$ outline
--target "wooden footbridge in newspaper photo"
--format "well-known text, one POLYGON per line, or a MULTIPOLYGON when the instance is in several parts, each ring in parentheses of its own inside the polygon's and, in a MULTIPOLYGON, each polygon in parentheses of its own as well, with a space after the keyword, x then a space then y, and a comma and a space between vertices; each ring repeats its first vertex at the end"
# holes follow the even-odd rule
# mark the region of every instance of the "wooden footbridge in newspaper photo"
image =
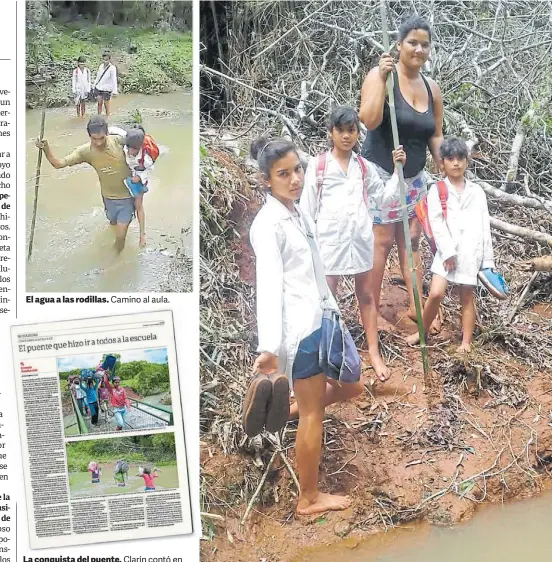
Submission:
MULTIPOLYGON (((118 425, 112 408, 106 404, 104 408, 100 408, 97 424, 93 424, 91 414, 86 412, 81 413, 74 394, 70 391, 62 392, 62 400, 64 427, 64 434, 68 436, 90 434, 119 432, 118 425)), ((129 396, 130 408, 125 415, 123 431, 162 428, 173 424, 173 415, 171 406, 163 406, 129 396)), ((149 398, 158 399, 157 395, 149 398)), ((128 395, 132 393, 127 391, 128 395)))

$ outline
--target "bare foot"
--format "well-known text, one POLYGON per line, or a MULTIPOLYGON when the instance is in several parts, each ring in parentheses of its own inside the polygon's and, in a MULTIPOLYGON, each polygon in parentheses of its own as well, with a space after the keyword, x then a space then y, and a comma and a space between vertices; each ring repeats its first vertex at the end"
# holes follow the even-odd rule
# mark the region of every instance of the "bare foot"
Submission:
POLYGON ((462 343, 457 349, 457 353, 470 353, 472 350, 471 344, 469 343, 462 343))
POLYGON ((296 511, 298 515, 309 515, 331 511, 339 511, 344 510, 350 507, 352 500, 347 496, 343 496, 335 495, 319 492, 315 500, 308 500, 300 497, 296 511))
POLYGON ((140 248, 144 248, 146 245, 146 240, 145 236, 140 236, 139 245, 140 248))
POLYGON ((439 313, 438 314, 433 321, 430 327, 429 334, 434 335, 440 333, 442 324, 441 323, 441 317, 440 319, 441 313, 441 309, 439 309, 439 313))
POLYGON ((378 331, 385 332, 392 332, 394 329, 393 325, 381 315, 378 315, 377 323, 377 327, 378 331))
POLYGON ((370 354, 370 360, 373 368, 378 378, 381 382, 385 382, 389 378, 391 373, 389 369, 385 364, 380 354, 376 353, 377 354, 370 354))
POLYGON ((420 343, 420 337, 418 332, 415 333, 411 335, 406 338, 406 343, 411 346, 416 345, 420 343))

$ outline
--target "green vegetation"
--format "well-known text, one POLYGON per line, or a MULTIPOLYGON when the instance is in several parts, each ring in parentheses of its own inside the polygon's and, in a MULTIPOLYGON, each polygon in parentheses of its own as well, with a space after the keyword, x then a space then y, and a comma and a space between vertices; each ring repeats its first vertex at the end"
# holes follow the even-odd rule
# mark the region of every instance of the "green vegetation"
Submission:
MULTIPOLYGON (((148 396, 170 391, 170 386, 169 371, 167 362, 160 364, 143 360, 124 363, 117 363, 116 371, 116 375, 121 378, 121 386, 129 388, 141 396, 148 396)), ((69 376, 80 376, 80 369, 74 369, 69 371, 60 372, 59 377, 62 390, 66 389, 66 382, 69 376)), ((90 365, 89 368, 94 369, 96 365, 90 365)))
POLYGON ((66 445, 68 468, 68 472, 79 472, 86 471, 89 463, 92 459, 99 464, 110 464, 124 458, 128 462, 151 464, 159 466, 176 464, 176 455, 174 433, 162 433, 153 435, 126 437, 110 439, 99 439, 71 442, 66 445))
POLYGON ((135 92, 149 94, 166 92, 179 88, 192 88, 192 33, 168 30, 161 33, 152 28, 132 28, 123 26, 72 24, 51 26, 49 30, 38 28, 27 36, 27 107, 34 107, 41 102, 45 80, 47 85, 47 99, 50 106, 72 104, 71 75, 79 56, 84 56, 94 82, 104 49, 109 50, 118 72, 119 89, 121 93, 135 92))

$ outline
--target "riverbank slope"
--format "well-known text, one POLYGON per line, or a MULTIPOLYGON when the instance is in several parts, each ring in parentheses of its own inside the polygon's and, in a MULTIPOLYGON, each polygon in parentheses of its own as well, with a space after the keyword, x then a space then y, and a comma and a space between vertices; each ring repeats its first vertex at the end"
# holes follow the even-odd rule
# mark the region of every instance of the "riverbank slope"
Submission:
MULTIPOLYGON (((458 300, 449 293, 444 302, 443 331, 429 343, 429 361, 434 371, 424 380, 419 349, 406 347, 403 337, 415 331, 415 324, 407 318, 407 294, 397 280, 399 270, 396 257, 391 259, 382 294, 382 313, 395 329, 381 336, 382 351, 393 373, 386 385, 377 384, 367 361, 363 369, 364 395, 348 403, 328 408, 324 426, 324 447, 320 478, 322 491, 351 495, 354 505, 346 511, 299 518, 294 515, 297 493, 293 471, 296 423, 289 423, 283 436, 281 454, 275 437, 267 435, 251 441, 244 437, 240 422, 241 402, 254 356, 256 333, 254 310, 254 257, 248 241, 248 229, 262 201, 254 173, 243 157, 245 144, 230 150, 210 142, 202 151, 201 184, 201 254, 203 259, 201 293, 201 342, 203 361, 201 372, 201 483, 203 522, 202 560, 232 562, 289 562, 306 546, 339 541, 346 537, 352 546, 363 537, 414 520, 427 520, 434 524, 451 525, 470 518, 479 504, 532 496, 552 484, 547 466, 552 454, 550 415, 552 411, 552 355, 548 343, 551 328, 550 277, 542 276, 531 300, 527 301, 512 324, 505 321, 525 283, 515 269, 516 256, 495 238, 496 261, 512 286, 512 299, 501 304, 479 289, 477 301, 481 319, 473 353, 466 357, 455 354, 460 334, 458 300), (250 504, 252 509, 243 525, 242 520, 250 504)), ((339 303, 360 349, 366 348, 351 285, 344 284, 339 303)), ((430 262, 424 242, 424 263, 430 262)))

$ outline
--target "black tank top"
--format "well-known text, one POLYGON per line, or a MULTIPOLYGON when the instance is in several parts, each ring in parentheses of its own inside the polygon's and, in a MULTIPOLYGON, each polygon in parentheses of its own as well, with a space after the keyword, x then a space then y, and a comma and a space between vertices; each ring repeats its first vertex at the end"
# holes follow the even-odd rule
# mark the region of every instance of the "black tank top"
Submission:
MULTIPOLYGON (((394 96, 400 144, 403 145, 407 158, 404 170, 404 177, 409 178, 416 176, 425 166, 428 142, 435 132, 435 122, 432 91, 427 81, 422 75, 428 94, 428 108, 426 112, 421 113, 408 104, 400 92, 397 73, 394 72, 394 96)), ((375 129, 368 131, 361 152, 362 156, 381 167, 391 174, 394 169, 392 157, 393 144, 389 105, 386 97, 384 104, 382 123, 375 129)))

